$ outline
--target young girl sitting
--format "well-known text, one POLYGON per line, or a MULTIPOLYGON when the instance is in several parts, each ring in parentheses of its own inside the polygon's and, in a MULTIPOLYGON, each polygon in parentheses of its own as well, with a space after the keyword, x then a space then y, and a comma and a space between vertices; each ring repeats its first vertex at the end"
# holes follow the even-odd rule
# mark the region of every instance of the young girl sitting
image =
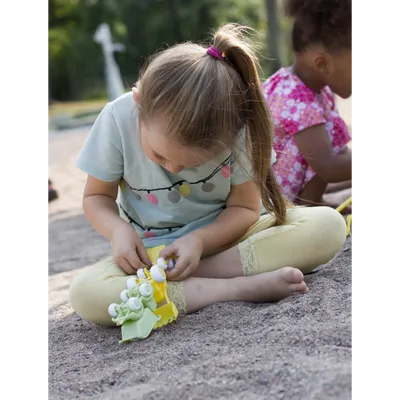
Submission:
POLYGON ((335 105, 334 93, 346 99, 351 96, 351 0, 287 0, 286 5, 287 14, 293 17, 292 42, 295 57, 293 66, 281 69, 273 75, 262 85, 264 96, 270 109, 275 127, 274 148, 277 154, 277 160, 273 167, 275 175, 284 195, 293 202, 301 204, 321 204, 328 184, 335 184, 342 187, 351 186, 351 151, 347 145, 350 140, 350 134, 335 105))
POLYGON ((176 45, 156 55, 145 69, 132 93, 127 93, 106 106, 95 123, 78 160, 78 166, 88 174, 83 203, 84 213, 95 229, 111 242, 114 257, 83 269, 70 286, 70 304, 82 318, 98 324, 113 325, 107 308, 110 304, 119 301, 120 292, 126 287, 127 275, 135 274, 137 269, 150 264, 145 249, 165 244, 161 257, 177 256, 176 266, 167 274, 169 295, 181 313, 190 313, 217 302, 232 301, 266 302, 280 300, 293 293, 307 293, 307 288, 302 275, 331 259, 344 243, 346 227, 339 213, 328 207, 304 208, 289 208, 281 194, 271 169, 273 127, 263 98, 254 56, 244 39, 243 30, 229 24, 216 33, 213 44, 208 49, 191 43, 176 45))

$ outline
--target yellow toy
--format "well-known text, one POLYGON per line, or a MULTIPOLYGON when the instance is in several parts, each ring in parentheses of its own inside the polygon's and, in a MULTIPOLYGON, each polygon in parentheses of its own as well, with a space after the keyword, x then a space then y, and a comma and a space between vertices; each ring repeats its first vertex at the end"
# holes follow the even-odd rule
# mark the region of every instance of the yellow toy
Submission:
MULTIPOLYGON (((348 214, 346 218, 346 223, 347 227, 346 236, 349 236, 351 230, 352 218, 352 214, 348 214)), ((350 204, 352 203, 352 197, 350 197, 338 207, 337 207, 336 211, 340 212, 344 209, 350 204)))
POLYGON ((108 311, 115 323, 121 327, 122 339, 120 343, 128 342, 136 338, 147 338, 153 329, 157 329, 176 320, 178 315, 178 311, 174 303, 170 301, 167 292, 167 286, 165 270, 173 268, 174 261, 173 257, 167 261, 159 256, 160 252, 165 246, 159 246, 147 250, 148 255, 153 265, 149 270, 145 268, 137 270, 137 275, 129 276, 127 280, 127 288, 122 291, 120 295, 122 302, 120 305, 114 303, 109 306, 108 311))
MULTIPOLYGON (((154 314, 161 317, 159 321, 155 324, 155 329, 172 322, 178 317, 178 311, 174 303, 170 301, 167 292, 167 287, 166 276, 164 270, 173 268, 174 260, 172 257, 167 261, 159 257, 161 250, 167 246, 164 245, 153 248, 147 249, 147 253, 151 262, 153 265, 150 270, 150 272, 145 268, 143 271, 146 276, 150 281, 154 290, 154 297, 158 307, 154 312, 154 314), (162 268, 155 268, 156 265, 162 268), (157 269, 160 274, 158 276, 157 269), (156 281, 157 277, 161 277, 156 281)), ((138 275, 140 273, 138 269, 138 275)))

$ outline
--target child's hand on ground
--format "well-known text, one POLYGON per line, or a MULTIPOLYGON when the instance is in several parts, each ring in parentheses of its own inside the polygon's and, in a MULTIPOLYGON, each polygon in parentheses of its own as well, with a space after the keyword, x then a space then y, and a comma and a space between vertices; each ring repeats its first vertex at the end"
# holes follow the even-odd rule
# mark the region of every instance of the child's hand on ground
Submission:
POLYGON ((141 268, 145 265, 152 266, 141 239, 133 227, 124 222, 115 228, 112 234, 112 246, 113 256, 116 263, 120 267, 128 274, 135 274, 137 269, 141 268))
POLYGON ((193 234, 189 234, 177 240, 172 244, 161 251, 160 256, 166 259, 175 255, 177 258, 174 268, 170 271, 166 271, 167 279, 174 281, 180 281, 185 279, 192 274, 197 268, 202 255, 203 249, 202 241, 193 234))

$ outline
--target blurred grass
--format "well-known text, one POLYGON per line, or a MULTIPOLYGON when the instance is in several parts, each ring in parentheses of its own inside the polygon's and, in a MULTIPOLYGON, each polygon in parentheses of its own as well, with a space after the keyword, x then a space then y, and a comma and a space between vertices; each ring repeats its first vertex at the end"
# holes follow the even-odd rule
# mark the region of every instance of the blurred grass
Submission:
POLYGON ((82 101, 64 102, 60 102, 54 103, 50 105, 48 110, 49 118, 53 118, 59 116, 79 117, 85 115, 89 115, 93 113, 97 113, 105 106, 108 101, 106 97, 105 99, 91 100, 82 101))

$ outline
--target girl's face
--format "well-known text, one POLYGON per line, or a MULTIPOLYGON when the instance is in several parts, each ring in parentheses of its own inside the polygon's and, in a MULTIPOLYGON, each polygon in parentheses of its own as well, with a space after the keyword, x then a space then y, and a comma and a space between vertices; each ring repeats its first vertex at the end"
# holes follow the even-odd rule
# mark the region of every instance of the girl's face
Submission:
POLYGON ((153 121, 150 123, 141 123, 140 128, 140 133, 142 148, 148 158, 154 162, 159 164, 165 169, 173 173, 178 173, 186 168, 193 168, 205 164, 214 158, 219 152, 212 152, 194 147, 186 147, 170 140, 166 131, 166 124, 161 121, 153 121))
POLYGON ((345 99, 350 97, 352 93, 352 54, 351 50, 343 50, 339 52, 330 54, 323 52, 315 56, 313 60, 314 67, 320 79, 325 85, 329 86, 334 93, 345 99))
POLYGON ((346 50, 332 56, 332 70, 328 80, 328 85, 334 93, 345 99, 351 96, 352 92, 352 55, 351 50, 346 50))

